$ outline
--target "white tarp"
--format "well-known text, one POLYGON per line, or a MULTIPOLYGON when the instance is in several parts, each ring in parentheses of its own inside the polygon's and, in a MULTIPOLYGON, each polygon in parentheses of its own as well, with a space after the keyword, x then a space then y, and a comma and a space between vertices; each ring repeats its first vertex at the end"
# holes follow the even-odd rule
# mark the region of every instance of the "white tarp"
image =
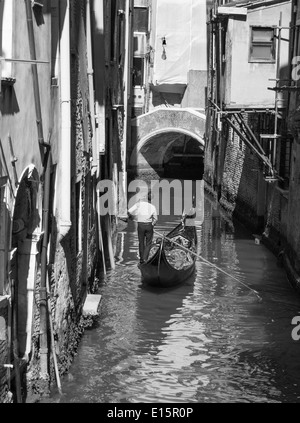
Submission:
POLYGON ((159 89, 167 89, 165 85, 187 84, 188 70, 207 70, 206 41, 206 0, 156 0, 156 15, 154 32, 155 34, 155 57, 153 73, 153 84, 159 89), (166 39, 165 52, 165 58, 162 57, 163 51, 162 38, 166 39))

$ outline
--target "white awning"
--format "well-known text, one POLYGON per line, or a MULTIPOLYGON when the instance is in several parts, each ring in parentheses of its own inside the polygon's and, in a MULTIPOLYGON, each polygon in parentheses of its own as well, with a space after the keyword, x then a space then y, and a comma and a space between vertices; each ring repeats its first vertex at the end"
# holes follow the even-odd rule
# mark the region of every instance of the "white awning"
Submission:
POLYGON ((163 91, 183 91, 187 83, 189 70, 207 70, 206 51, 206 0, 158 0, 157 5, 155 27, 155 57, 153 73, 153 83, 156 89, 163 91))
POLYGON ((242 16, 246 16, 247 14, 247 8, 239 7, 233 7, 219 6, 217 10, 217 14, 220 15, 220 14, 223 15, 242 16))

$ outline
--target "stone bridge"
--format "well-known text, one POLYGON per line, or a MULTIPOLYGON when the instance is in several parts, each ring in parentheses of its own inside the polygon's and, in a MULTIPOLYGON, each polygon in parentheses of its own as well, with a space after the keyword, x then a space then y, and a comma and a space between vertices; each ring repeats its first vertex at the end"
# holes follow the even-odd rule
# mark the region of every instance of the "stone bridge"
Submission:
POLYGON ((159 169, 163 167, 166 155, 170 153, 172 146, 183 149, 184 144, 184 140, 192 140, 196 146, 196 153, 194 145, 194 155, 203 155, 205 144, 205 115, 203 109, 199 110, 188 108, 174 108, 158 108, 146 114, 140 116, 132 120, 131 145, 127 150, 128 160, 128 168, 129 172, 139 173, 140 170, 148 168, 159 169))

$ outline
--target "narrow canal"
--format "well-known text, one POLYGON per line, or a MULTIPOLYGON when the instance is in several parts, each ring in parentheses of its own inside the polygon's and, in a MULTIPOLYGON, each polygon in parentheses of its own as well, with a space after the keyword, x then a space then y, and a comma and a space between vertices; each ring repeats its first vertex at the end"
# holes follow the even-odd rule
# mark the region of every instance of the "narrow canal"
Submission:
MULTIPOLYGON (((240 283, 214 268, 198 260, 194 277, 174 289, 152 289, 143 287, 137 263, 137 236, 133 222, 118 234, 116 248, 116 269, 104 276, 98 292, 102 295, 101 313, 94 327, 86 331, 69 373, 62 380, 63 395, 59 396, 54 389, 49 402, 74 403, 173 403, 188 402, 192 403, 257 402, 300 402, 300 342, 292 339, 291 332, 294 327, 291 323, 294 316, 300 316, 300 298, 288 283, 284 270, 277 265, 276 259, 264 245, 255 243, 252 235, 241 226, 224 219, 209 198, 205 198, 204 217, 198 224, 198 251, 209 261, 241 281, 240 283), (259 298, 251 289, 259 293, 259 298)), ((161 216, 156 230, 164 232, 174 227, 174 222, 179 222, 179 216, 161 216)))

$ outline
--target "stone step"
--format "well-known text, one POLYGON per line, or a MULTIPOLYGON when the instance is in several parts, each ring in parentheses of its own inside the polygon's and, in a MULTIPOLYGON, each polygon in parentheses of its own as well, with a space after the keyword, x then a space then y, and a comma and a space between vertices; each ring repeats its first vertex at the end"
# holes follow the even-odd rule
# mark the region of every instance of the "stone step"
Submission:
POLYGON ((85 301, 83 308, 83 316, 97 316, 99 313, 100 309, 100 305, 102 296, 97 294, 88 294, 85 301))

